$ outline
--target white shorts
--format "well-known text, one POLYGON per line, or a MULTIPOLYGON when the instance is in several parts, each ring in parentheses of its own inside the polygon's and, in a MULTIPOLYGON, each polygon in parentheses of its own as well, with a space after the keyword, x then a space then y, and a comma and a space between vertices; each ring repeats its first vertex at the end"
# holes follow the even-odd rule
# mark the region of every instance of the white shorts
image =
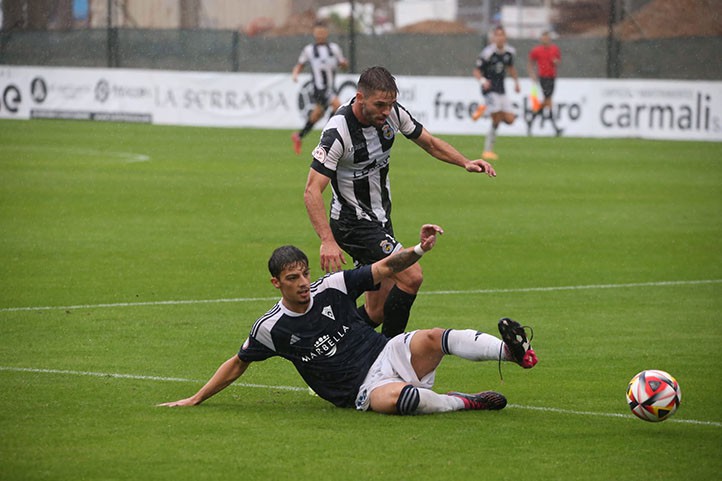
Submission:
POLYGON ((388 383, 397 382, 402 382, 418 387, 429 389, 434 385, 436 370, 434 370, 419 380, 411 364, 410 342, 417 330, 397 335, 388 342, 369 370, 359 390, 355 403, 356 409, 362 411, 369 410, 370 395, 373 390, 388 383))
POLYGON ((487 108, 486 112, 490 114, 500 112, 513 112, 511 103, 506 95, 495 92, 490 92, 484 95, 485 103, 487 108))

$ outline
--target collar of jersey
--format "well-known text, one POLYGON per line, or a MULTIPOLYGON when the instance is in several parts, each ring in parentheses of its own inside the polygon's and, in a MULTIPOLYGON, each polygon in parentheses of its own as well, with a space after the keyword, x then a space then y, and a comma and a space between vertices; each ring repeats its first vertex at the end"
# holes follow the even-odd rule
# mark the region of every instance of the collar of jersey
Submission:
POLYGON ((282 311, 286 315, 290 317, 300 317, 306 315, 312 309, 314 304, 314 300, 313 296, 312 296, 308 307, 305 312, 299 313, 292 311, 285 306, 282 299, 278 301, 279 306, 282 311))

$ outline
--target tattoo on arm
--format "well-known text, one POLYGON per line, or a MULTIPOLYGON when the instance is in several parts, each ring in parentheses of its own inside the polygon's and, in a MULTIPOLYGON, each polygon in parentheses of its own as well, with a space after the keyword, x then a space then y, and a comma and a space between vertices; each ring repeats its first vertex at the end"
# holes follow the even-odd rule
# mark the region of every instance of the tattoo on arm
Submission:
POLYGON ((388 258, 387 267, 389 267, 394 273, 403 271, 404 270, 416 262, 420 257, 411 249, 406 249, 388 258))

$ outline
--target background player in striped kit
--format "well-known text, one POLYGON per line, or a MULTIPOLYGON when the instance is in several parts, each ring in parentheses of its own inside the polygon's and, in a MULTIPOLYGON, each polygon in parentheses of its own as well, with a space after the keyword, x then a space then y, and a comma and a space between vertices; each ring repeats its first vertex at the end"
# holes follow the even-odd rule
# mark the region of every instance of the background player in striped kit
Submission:
POLYGON ((313 109, 309 114, 306 124, 299 132, 293 133, 291 137, 295 153, 301 154, 302 139, 322 117, 330 105, 333 111, 337 110, 340 104, 335 89, 335 76, 338 68, 346 68, 348 64, 339 45, 333 42, 328 42, 328 28, 324 21, 320 21, 315 24, 313 29, 314 43, 306 45, 303 49, 295 66, 292 71, 293 82, 297 82, 298 76, 307 62, 309 64, 314 88, 313 98, 315 105, 313 109))
MULTIPOLYGON (((342 249, 352 257, 356 265, 369 265, 403 248, 395 238, 391 217, 391 194, 388 174, 391 150, 397 133, 401 133, 437 159, 463 168, 468 172, 496 175, 492 166, 482 159, 469 160, 448 143, 430 134, 403 106, 396 102, 398 89, 394 78, 386 68, 377 66, 366 69, 360 76, 356 96, 340 107, 324 128, 319 145, 315 149, 304 196, 305 205, 311 222, 321 241, 320 252, 321 268, 327 272, 339 270, 346 261, 342 249), (326 217, 323 193, 330 182, 333 193, 330 209, 330 220, 326 217)), ((360 307, 360 314, 372 325, 383 323, 382 332, 389 337, 404 332, 414 300, 423 280, 421 268, 416 264, 384 281, 377 290, 366 292, 365 305, 360 307)))

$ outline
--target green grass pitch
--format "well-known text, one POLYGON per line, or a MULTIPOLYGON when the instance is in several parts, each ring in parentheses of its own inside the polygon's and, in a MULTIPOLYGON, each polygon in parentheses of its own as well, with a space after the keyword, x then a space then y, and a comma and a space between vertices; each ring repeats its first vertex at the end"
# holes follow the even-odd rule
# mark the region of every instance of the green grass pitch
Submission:
MULTIPOLYGON (((443 361, 437 376, 437 391, 499 389, 512 405, 500 412, 469 412, 402 418, 338 409, 306 393, 292 366, 277 359, 254 365, 237 384, 197 408, 165 409, 154 405, 190 395, 240 346, 254 320, 271 306, 278 293, 270 284, 265 262, 273 247, 290 242, 306 250, 318 277, 318 241, 306 217, 302 199, 310 156, 319 132, 311 133, 300 158, 292 153, 288 131, 189 128, 54 121, 0 121, 0 480, 305 480, 372 479, 605 480, 717 480, 722 470, 722 326, 722 143, 504 137, 502 128, 497 143, 497 179, 469 174, 433 159, 400 137, 391 158, 396 236, 408 245, 415 244, 421 223, 436 222, 447 230, 434 251, 422 259, 426 279, 412 314, 411 328, 444 327, 473 328, 495 333, 498 317, 509 316, 534 326, 539 365, 529 372, 506 364, 502 384, 495 363, 476 364, 450 357, 443 361), (623 398, 627 382, 638 370, 665 369, 677 377, 683 392, 682 407, 671 420, 655 425, 633 418, 623 398)), ((482 137, 443 136, 469 157, 481 151, 482 137)))

